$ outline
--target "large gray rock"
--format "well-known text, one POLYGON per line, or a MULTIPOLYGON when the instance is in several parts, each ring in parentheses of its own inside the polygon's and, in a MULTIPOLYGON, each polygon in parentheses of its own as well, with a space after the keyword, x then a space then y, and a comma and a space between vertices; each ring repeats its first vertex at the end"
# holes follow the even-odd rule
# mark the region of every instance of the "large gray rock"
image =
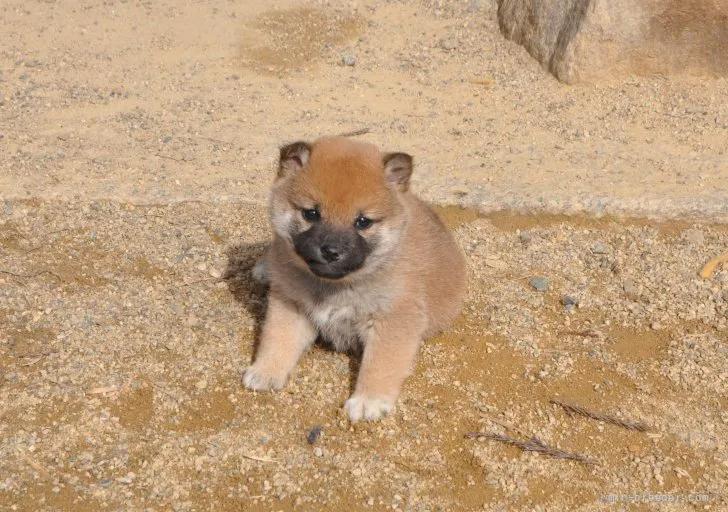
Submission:
POLYGON ((676 74, 728 76, 728 0, 499 0, 498 16, 501 29, 506 37, 524 46, 534 58, 563 82, 594 81, 612 76, 632 73, 644 75, 653 74, 676 74))

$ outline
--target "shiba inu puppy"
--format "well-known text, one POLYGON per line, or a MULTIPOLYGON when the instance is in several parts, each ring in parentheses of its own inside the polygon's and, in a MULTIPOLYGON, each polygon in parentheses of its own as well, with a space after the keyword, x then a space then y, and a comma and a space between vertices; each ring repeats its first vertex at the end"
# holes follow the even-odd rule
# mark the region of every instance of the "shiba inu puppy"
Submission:
POLYGON ((413 166, 412 157, 404 153, 380 153, 376 146, 341 137, 328 137, 309 143, 297 142, 281 148, 278 174, 271 193, 270 218, 275 236, 266 258, 253 272, 270 283, 268 308, 255 361, 244 373, 243 385, 258 392, 283 388, 304 351, 320 336, 342 351, 360 343, 364 351, 354 392, 344 406, 351 421, 376 420, 392 411, 404 380, 410 373, 420 342, 447 327, 460 312, 466 281, 465 262, 455 241, 434 212, 408 190, 413 166))

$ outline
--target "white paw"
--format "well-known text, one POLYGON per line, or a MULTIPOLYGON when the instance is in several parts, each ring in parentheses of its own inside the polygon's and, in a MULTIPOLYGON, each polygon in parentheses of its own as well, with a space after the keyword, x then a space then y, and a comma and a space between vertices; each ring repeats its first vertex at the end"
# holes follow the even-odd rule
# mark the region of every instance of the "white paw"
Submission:
POLYGON ((247 368, 244 372, 242 381, 244 386, 248 389, 256 391, 263 391, 278 390, 284 387, 288 379, 288 375, 282 375, 270 373, 255 367, 254 365, 247 368))
POLYGON ((258 283, 262 285, 267 285, 269 284, 267 264, 264 258, 261 258, 255 265, 252 270, 252 276, 254 280, 258 283))
POLYGON ((394 410, 394 400, 386 397, 368 397, 355 394, 350 397, 346 402, 344 408, 351 422, 356 422, 362 419, 376 421, 386 416, 394 410))

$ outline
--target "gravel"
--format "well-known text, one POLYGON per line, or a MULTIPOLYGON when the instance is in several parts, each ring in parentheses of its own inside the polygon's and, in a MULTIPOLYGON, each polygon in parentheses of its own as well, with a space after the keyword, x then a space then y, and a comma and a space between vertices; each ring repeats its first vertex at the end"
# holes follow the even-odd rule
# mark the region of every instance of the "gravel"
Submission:
POLYGON ((344 506, 430 510, 503 510, 524 502, 526 508, 571 509, 609 496, 648 492, 709 495, 707 505, 718 511, 727 505, 722 493, 728 481, 728 416, 722 398, 728 394, 727 301, 728 269, 720 268, 710 281, 696 276, 702 264, 728 245, 728 229, 714 225, 667 225, 579 219, 555 223, 547 217, 469 216, 464 224, 459 210, 441 210, 467 256, 472 277, 464 314, 453 329, 424 344, 413 376, 408 380, 395 414, 379 423, 351 426, 340 410, 351 389, 354 360, 317 346, 304 356, 289 385, 279 394, 255 394, 240 388, 240 371, 250 362, 265 296, 248 274, 269 236, 264 209, 248 205, 191 203, 150 206, 114 202, 32 201, 5 201, 0 233, 3 267, 0 276, 0 367, 3 373, 0 454, 0 505, 10 510, 65 510, 70 496, 79 507, 123 509, 233 510, 242 507, 339 509, 344 506), (496 443, 463 438, 471 431, 497 432, 525 440, 535 435, 545 443, 599 459, 598 470, 519 451, 496 443), (653 426, 652 432, 640 434, 565 414, 548 403, 553 397, 653 426), (611 246, 619 268, 603 267, 591 249, 600 239, 611 246), (524 275, 546 274, 556 295, 534 293, 524 275), (698 248, 684 244, 683 230, 700 228, 705 240, 698 248), (560 298, 579 297, 579 308, 566 312, 560 298), (624 285, 629 282, 638 295, 628 298, 624 285), (547 494, 555 486, 564 493, 547 494))
POLYGON ((536 291, 544 292, 549 290, 549 281, 547 278, 539 277, 538 278, 534 278, 529 281, 529 283, 536 291))
POLYGON ((578 306, 580 302, 578 298, 566 295, 562 297, 561 301, 562 305, 567 306, 578 306))
POLYGON ((699 267, 728 247, 726 197, 728 193, 728 81, 699 78, 631 77, 610 83, 564 88, 497 30, 496 0, 465 2, 317 2, 305 5, 285 0, 272 9, 263 2, 110 3, 6 1, 0 25, 0 510, 378 510, 602 510, 605 503, 629 509, 623 497, 653 495, 678 497, 671 510, 725 510, 728 484, 728 349, 728 269, 722 265, 711 279, 698 278, 699 267), (248 276, 270 236, 264 209, 280 143, 357 130, 387 150, 405 150, 416 156, 415 189, 430 201, 480 209, 439 208, 468 258, 471 281, 464 313, 451 330, 425 343, 395 413, 380 423, 351 426, 340 409, 352 390, 357 361, 317 346, 307 353, 284 391, 268 395, 241 390, 240 371, 250 363, 266 301, 263 289, 248 276), (547 458, 490 441, 464 438, 475 430, 539 441, 600 460, 597 468, 547 458), (554 398, 654 427, 640 434, 568 414, 549 403, 554 398), (510 208, 540 215, 481 214, 510 208), (548 286, 538 294, 529 280, 541 276, 548 286), (312 447, 307 436, 319 425, 323 433, 312 447), (564 296, 579 298, 578 307, 561 303, 564 296))
POLYGON ((307 436, 307 440, 310 445, 316 444, 321 436, 323 430, 323 426, 317 425, 311 429, 307 436))
POLYGON ((490 212, 506 209, 560 213, 620 214, 728 221, 728 101, 728 81, 701 77, 628 77, 610 82, 572 87, 561 85, 519 46, 501 36, 497 20, 498 1, 465 2, 365 1, 334 0, 307 4, 285 0, 274 8, 264 2, 192 2, 171 6, 154 3, 115 2, 111 11, 96 3, 81 10, 66 2, 42 2, 38 9, 28 9, 22 0, 6 0, 0 39, 0 115, 2 163, 0 189, 5 197, 113 199, 151 204, 193 200, 265 203, 279 145, 289 141, 367 129, 365 138, 391 151, 402 150, 414 155, 418 166, 413 178, 421 194, 432 202, 473 206, 490 212), (51 46, 43 31, 52 21, 72 18, 76 24, 59 25, 51 46))

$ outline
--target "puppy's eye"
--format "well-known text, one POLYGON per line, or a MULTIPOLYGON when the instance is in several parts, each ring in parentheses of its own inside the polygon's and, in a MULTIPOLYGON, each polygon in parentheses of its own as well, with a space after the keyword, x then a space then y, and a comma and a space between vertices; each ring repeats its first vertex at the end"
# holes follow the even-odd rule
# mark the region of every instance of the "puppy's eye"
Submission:
POLYGON ((354 225, 355 227, 360 230, 364 230, 368 228, 373 224, 372 220, 362 215, 361 215, 355 220, 354 225))
POLYGON ((321 218, 320 212, 315 208, 311 209, 302 209, 302 215, 305 220, 309 222, 318 222, 321 218))

